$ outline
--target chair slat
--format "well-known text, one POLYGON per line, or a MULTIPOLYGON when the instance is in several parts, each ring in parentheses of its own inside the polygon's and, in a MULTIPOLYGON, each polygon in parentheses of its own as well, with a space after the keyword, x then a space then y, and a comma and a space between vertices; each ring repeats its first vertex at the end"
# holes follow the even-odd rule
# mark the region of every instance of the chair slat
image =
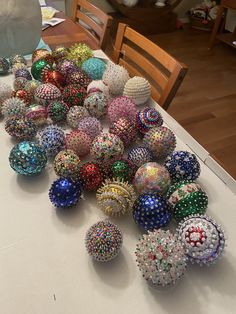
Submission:
POLYGON ((102 36, 103 30, 92 18, 80 11, 78 11, 76 15, 76 17, 80 20, 81 20, 91 28, 100 38, 101 34, 102 36))

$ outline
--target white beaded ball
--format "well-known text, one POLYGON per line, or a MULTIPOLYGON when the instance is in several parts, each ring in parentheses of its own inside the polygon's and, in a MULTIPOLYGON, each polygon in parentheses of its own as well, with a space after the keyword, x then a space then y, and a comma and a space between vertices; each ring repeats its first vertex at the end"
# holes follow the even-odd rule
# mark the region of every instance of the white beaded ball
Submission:
POLYGON ((126 83, 124 87, 124 90, 123 95, 128 97, 132 99, 135 103, 136 105, 140 105, 146 103, 149 98, 150 98, 151 94, 151 86, 150 84, 145 78, 136 76, 134 77, 129 79, 126 83))
POLYGON ((106 95, 107 99, 110 99, 111 95, 110 97, 110 91, 108 85, 102 80, 95 80, 93 81, 88 85, 87 90, 87 94, 89 94, 95 92, 102 92, 106 95))

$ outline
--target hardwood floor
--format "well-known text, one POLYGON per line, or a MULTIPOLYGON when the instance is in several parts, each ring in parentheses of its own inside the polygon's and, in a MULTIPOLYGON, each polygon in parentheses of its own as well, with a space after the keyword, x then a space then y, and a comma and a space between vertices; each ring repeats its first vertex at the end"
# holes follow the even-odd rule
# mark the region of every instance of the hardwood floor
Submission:
POLYGON ((220 43, 214 47, 212 53, 208 49, 208 44, 210 33, 195 30, 188 27, 171 33, 154 35, 148 37, 190 68, 181 86, 168 111, 198 142, 204 146, 217 161, 236 179, 236 82, 236 49, 230 47, 224 44, 220 43))

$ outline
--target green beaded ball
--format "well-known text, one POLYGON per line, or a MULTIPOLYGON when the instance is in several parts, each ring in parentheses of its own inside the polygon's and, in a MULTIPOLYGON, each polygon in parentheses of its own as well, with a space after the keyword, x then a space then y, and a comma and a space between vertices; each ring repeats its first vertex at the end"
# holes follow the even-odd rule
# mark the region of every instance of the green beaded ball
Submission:
POLYGON ((47 61, 43 59, 40 59, 36 61, 32 64, 31 71, 31 73, 34 78, 34 79, 39 80, 41 80, 41 75, 44 69, 52 69, 52 67, 47 61))
POLYGON ((200 185, 193 181, 185 180, 180 182, 173 184, 169 189, 167 193, 167 198, 170 205, 172 205, 174 218, 178 221, 183 219, 191 215, 198 214, 205 214, 208 204, 208 198, 206 194, 202 189, 200 185))
POLYGON ((106 172, 110 178, 119 179, 122 181, 128 182, 130 183, 132 182, 134 177, 135 171, 133 164, 129 161, 124 159, 117 159, 119 160, 115 160, 109 163, 106 168, 106 172))
POLYGON ((53 122, 62 122, 66 120, 67 114, 69 110, 69 108, 66 103, 65 103, 62 101, 55 101, 50 103, 47 110, 48 114, 48 117, 52 119, 53 122))

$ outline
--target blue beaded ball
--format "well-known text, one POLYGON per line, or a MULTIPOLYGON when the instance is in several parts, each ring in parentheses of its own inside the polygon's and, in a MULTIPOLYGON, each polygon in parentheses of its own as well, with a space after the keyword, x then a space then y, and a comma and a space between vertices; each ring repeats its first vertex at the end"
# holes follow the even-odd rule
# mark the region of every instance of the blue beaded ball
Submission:
POLYGON ((142 166, 144 164, 149 162, 153 160, 152 154, 151 153, 149 149, 145 147, 139 146, 141 147, 135 147, 130 150, 128 154, 128 160, 129 160, 138 168, 142 166))
POLYGON ((172 215, 168 204, 166 200, 157 194, 155 193, 142 193, 136 200, 133 207, 133 217, 136 223, 142 228, 147 231, 152 231, 159 228, 164 227, 171 221, 172 215))
POLYGON ((90 58, 83 62, 82 66, 82 70, 84 70, 89 77, 93 80, 98 80, 102 79, 103 74, 106 68, 106 63, 100 59, 98 58, 90 58))
POLYGON ((15 171, 20 174, 29 176, 37 174, 41 172, 45 167, 47 162, 47 158, 45 150, 38 144, 33 142, 28 141, 24 141, 20 143, 15 145, 12 149, 9 156, 9 160, 11 168, 15 171))
POLYGON ((141 110, 137 113, 136 120, 136 125, 140 132, 144 134, 150 130, 151 128, 161 126, 163 123, 163 119, 161 115, 156 109, 147 107, 141 110))
POLYGON ((64 208, 74 206, 79 200, 82 194, 81 183, 77 181, 76 182, 68 178, 59 178, 53 182, 49 191, 49 196, 50 200, 53 204, 55 206, 59 208, 64 208))
POLYGON ((187 151, 175 151, 169 156, 168 156, 165 162, 164 166, 166 167, 170 174, 171 178, 172 181, 175 182, 183 180, 195 180, 199 177, 200 173, 200 164, 195 155, 187 151))
POLYGON ((51 157, 55 156, 55 155, 63 149, 65 144, 65 136, 64 132, 61 128, 52 125, 45 128, 44 129, 41 133, 40 136, 40 142, 41 146, 45 149, 47 155, 51 157))

